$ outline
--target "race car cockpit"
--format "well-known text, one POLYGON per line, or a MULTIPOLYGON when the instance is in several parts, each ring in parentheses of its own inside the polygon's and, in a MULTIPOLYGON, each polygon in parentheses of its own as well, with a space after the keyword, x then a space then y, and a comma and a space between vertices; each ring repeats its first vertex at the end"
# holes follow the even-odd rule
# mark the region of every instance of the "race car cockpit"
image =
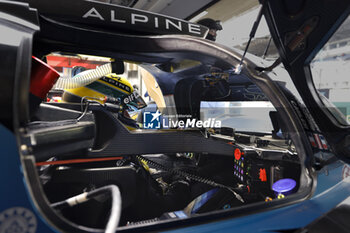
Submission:
POLYGON ((106 228, 111 232, 115 230, 159 230, 163 223, 169 223, 168 228, 180 221, 190 222, 197 217, 211 218, 252 212, 275 207, 307 193, 311 181, 305 171, 305 149, 300 134, 304 128, 297 119, 302 118, 308 127, 313 127, 313 123, 305 117, 302 107, 295 97, 284 88, 283 84, 272 80, 269 74, 256 70, 257 65, 247 58, 244 62, 245 69, 238 73, 233 69, 240 64, 241 55, 237 52, 220 46, 204 39, 208 28, 188 22, 160 15, 94 1, 49 1, 26 0, 23 4, 11 5, 11 9, 27 12, 28 27, 24 32, 20 26, 16 29, 28 38, 21 48, 25 71, 28 82, 22 82, 23 90, 30 86, 30 98, 24 94, 17 104, 23 114, 18 115, 23 166, 33 199, 49 221, 62 231, 98 231, 106 228), (137 64, 154 78, 157 91, 147 90, 157 103, 156 111, 149 112, 139 109, 144 121, 132 130, 117 115, 126 106, 123 98, 102 92, 100 87, 123 87, 127 98, 133 91, 132 85, 106 74, 117 73, 115 63, 129 61, 137 64), (45 103, 46 95, 62 77, 45 62, 46 56, 53 52, 60 52, 108 57, 112 60, 90 72, 80 74, 85 83, 77 88, 88 88, 83 93, 74 87, 65 94, 80 96, 78 102, 66 97, 64 103, 45 103), (65 17, 57 17, 56 11, 65 12, 65 17), (99 93, 92 96, 91 87, 99 93), (91 80, 85 84, 86 76, 91 80))
MULTIPOLYGON (((238 75, 231 72, 197 74, 192 72, 188 71, 191 77, 183 77, 178 81, 159 84, 160 88, 168 98, 174 98, 175 110, 170 106, 156 109, 162 117, 160 129, 147 126, 147 114, 151 114, 152 119, 157 112, 141 112, 144 116, 140 129, 136 130, 116 115, 114 110, 123 108, 123 104, 94 103, 95 96, 84 95, 85 99, 93 98, 87 103, 70 101, 66 94, 65 103, 51 103, 41 104, 35 115, 36 121, 28 124, 32 129, 27 137, 34 137, 38 142, 41 134, 52 133, 50 124, 60 124, 61 129, 72 130, 68 119, 61 119, 53 123, 50 114, 59 112, 66 117, 81 108, 83 113, 75 124, 89 124, 80 127, 74 138, 89 137, 89 147, 73 149, 76 143, 73 138, 64 140, 64 145, 53 143, 32 145, 37 161, 38 170, 45 194, 53 206, 78 194, 91 192, 107 185, 116 185, 121 191, 122 208, 119 226, 132 227, 141 227, 151 223, 167 220, 186 219, 203 213, 234 208, 258 202, 266 202, 275 199, 281 199, 298 191, 301 171, 300 161, 294 145, 287 130, 281 128, 283 124, 276 110, 262 91, 244 75, 238 75), (38 125, 47 124, 42 131, 36 132, 38 125), (55 153, 45 148, 49 145, 56 148, 55 153), (65 147, 67 142, 72 143, 70 148, 65 147), (175 116, 168 113, 176 112, 175 116), (62 152, 59 147, 65 148, 62 152)), ((104 228, 110 207, 110 201, 107 197, 94 199, 84 204, 69 208, 59 208, 62 215, 74 223, 94 228, 104 228), (91 211, 97 214, 91 215, 91 211)), ((164 79, 177 74, 158 70, 154 76, 155 80, 164 79)), ((79 93, 80 88, 70 89, 69 95, 79 93)))

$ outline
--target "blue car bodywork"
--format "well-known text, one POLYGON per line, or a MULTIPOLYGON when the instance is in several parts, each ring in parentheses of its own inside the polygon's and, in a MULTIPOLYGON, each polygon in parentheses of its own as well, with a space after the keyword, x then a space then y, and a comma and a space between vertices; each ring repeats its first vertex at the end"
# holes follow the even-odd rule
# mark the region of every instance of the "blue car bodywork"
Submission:
MULTIPOLYGON (((322 132, 328 136, 327 140, 336 145, 331 152, 327 151, 326 155, 330 159, 325 164, 314 164, 314 158, 323 156, 322 152, 312 149, 305 134, 297 132, 294 136, 305 154, 301 163, 304 175, 301 179, 311 178, 304 182, 301 191, 285 199, 275 199, 269 202, 255 203, 228 211, 217 210, 200 215, 185 219, 167 220, 158 224, 151 224, 137 228, 127 227, 121 227, 119 231, 142 231, 195 232, 280 232, 300 229, 305 227, 336 207, 350 196, 350 167, 341 146, 346 144, 337 144, 328 138, 334 134, 327 134, 325 128, 320 127, 322 132), (335 155, 339 155, 340 159, 335 159, 335 155)), ((28 95, 29 74, 27 84, 6 83, 13 91, 4 93, 6 103, 1 103, 6 111, 1 118, 0 135, 1 156, 4 160, 0 165, 0 182, 2 186, 0 193, 0 232, 58 232, 63 231, 76 232, 101 232, 101 229, 84 228, 58 217, 58 212, 51 209, 38 181, 35 166, 35 159, 47 158, 32 156, 33 152, 29 146, 28 138, 24 137, 25 126, 29 109, 22 110, 29 101, 22 101, 25 95, 21 91, 26 90, 28 95)), ((4 67, 0 65, 0 71, 4 70, 4 77, 19 77, 17 71, 22 74, 26 72, 30 73, 30 59, 32 37, 39 27, 37 11, 41 10, 39 1, 20 1, 13 4, 7 1, 0 1, 0 32, 3 28, 4 33, 14 24, 20 35, 20 40, 9 41, 4 36, 0 41, 7 49, 9 62, 3 64, 7 65, 13 63, 13 67, 4 67), (23 16, 24 22, 18 21, 25 11, 28 15, 23 16), (21 57, 23 52, 25 58, 21 57)), ((138 41, 125 48, 118 48, 123 59, 152 63, 166 63, 172 55, 178 59, 196 52, 202 47, 208 49, 206 55, 218 50, 227 56, 227 60, 214 57, 208 59, 202 58, 204 63, 218 62, 221 69, 230 68, 229 64, 233 63, 238 64, 239 55, 233 52, 229 53, 225 49, 200 39, 193 39, 187 36, 170 36, 158 38, 140 37, 138 41), (150 48, 137 47, 145 38, 150 48), (172 41, 176 43, 184 42, 179 51, 172 41), (132 45, 136 47, 131 52, 127 51, 132 45), (199 45, 195 50, 193 45, 199 45)), ((51 43, 49 36, 53 29, 49 27, 52 19, 45 18, 49 13, 45 12, 49 6, 45 4, 42 8, 47 15, 43 14, 40 19, 43 27, 41 34, 36 39, 46 46, 51 43)), ((64 50, 73 50, 64 39, 65 35, 61 35, 53 44, 57 43, 58 48, 64 50)), ((250 70, 254 63, 248 60, 246 76, 250 75, 262 88, 267 87, 257 81, 256 74, 250 70)), ((335 17, 339 21, 336 26, 344 19, 343 14, 349 11, 350 5, 338 0, 348 7, 335 17)), ((109 32, 106 27, 106 32, 96 32, 96 38, 84 43, 93 43, 109 32)), ((174 86, 165 86, 166 82, 159 81, 165 91, 174 92, 174 86)), ((130 38, 118 35, 119 40, 127 45, 130 38)), ((283 64, 288 65, 289 53, 282 55, 283 64)), ((86 1, 82 2, 94 4, 102 9, 108 5, 86 1)), ((323 121, 327 124, 324 117, 316 118, 318 126, 323 121)), ((269 24, 273 24, 271 12, 266 12, 266 17, 270 17, 269 24)), ((79 39, 79 33, 87 36, 85 29, 74 35, 79 39)), ((44 50, 43 54, 56 48, 47 46, 44 50)), ((75 27, 66 27, 64 32, 74 31, 75 27)), ((83 46, 82 51, 97 52, 83 46)), ((94 28, 102 23, 90 23, 94 28)), ((277 38, 278 30, 274 29, 273 35, 277 38)), ((107 41, 113 41, 112 33, 109 39, 106 35, 107 41)), ((58 28, 66 26, 64 22, 56 27, 58 28)), ((277 97, 284 91, 277 90, 277 97)), ((287 69, 294 71, 291 64, 287 69)), ((172 81, 176 84, 178 76, 172 81)), ((36 45, 35 49, 40 50, 40 46, 36 45)), ((303 90, 306 97, 308 90, 303 90)), ((205 33, 200 30, 202 38, 205 33)), ((345 138, 343 130, 340 134, 345 138)), ((108 48, 104 48, 108 55, 108 48)), ((288 108, 284 114, 288 115, 288 108)), ((296 60, 298 55, 293 55, 296 60)))

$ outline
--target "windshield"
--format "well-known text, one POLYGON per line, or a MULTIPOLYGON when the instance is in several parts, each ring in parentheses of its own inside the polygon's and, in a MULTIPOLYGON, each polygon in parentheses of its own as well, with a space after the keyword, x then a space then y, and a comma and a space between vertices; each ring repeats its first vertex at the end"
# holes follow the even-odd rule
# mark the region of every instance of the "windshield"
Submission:
POLYGON ((201 101, 201 119, 206 120, 212 118, 221 121, 221 127, 229 127, 242 132, 253 132, 266 133, 270 134, 272 132, 273 128, 270 118, 270 112, 276 111, 271 102, 267 101, 216 101, 218 102, 210 101, 201 101))
POLYGON ((350 17, 348 17, 329 40, 318 53, 310 65, 314 84, 324 105, 340 124, 345 125, 349 125, 350 121, 350 101, 349 103, 350 96, 349 92, 350 52, 350 17))

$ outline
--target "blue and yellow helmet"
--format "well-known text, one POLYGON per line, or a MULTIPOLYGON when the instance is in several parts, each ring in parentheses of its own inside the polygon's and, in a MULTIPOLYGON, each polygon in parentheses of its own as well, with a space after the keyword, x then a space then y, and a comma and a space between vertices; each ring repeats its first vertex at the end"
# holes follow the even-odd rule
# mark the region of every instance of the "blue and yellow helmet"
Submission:
POLYGON ((103 103, 106 96, 116 98, 114 99, 119 99, 121 104, 128 106, 132 106, 138 109, 144 108, 146 105, 145 101, 142 98, 127 79, 113 73, 102 77, 96 81, 83 87, 76 88, 72 89, 66 89, 62 97, 63 101, 68 102, 80 102, 82 98, 94 100, 103 103))

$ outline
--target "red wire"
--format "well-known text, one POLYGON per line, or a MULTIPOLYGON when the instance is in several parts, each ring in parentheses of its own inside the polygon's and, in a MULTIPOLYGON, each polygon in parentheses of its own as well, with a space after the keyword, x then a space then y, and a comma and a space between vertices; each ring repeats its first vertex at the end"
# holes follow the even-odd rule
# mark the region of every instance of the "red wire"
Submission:
POLYGON ((76 163, 84 163, 95 162, 104 161, 119 160, 124 158, 122 157, 107 157, 103 158, 99 158, 83 159, 76 159, 68 160, 50 161, 40 162, 36 163, 36 166, 53 165, 73 164, 76 163))

